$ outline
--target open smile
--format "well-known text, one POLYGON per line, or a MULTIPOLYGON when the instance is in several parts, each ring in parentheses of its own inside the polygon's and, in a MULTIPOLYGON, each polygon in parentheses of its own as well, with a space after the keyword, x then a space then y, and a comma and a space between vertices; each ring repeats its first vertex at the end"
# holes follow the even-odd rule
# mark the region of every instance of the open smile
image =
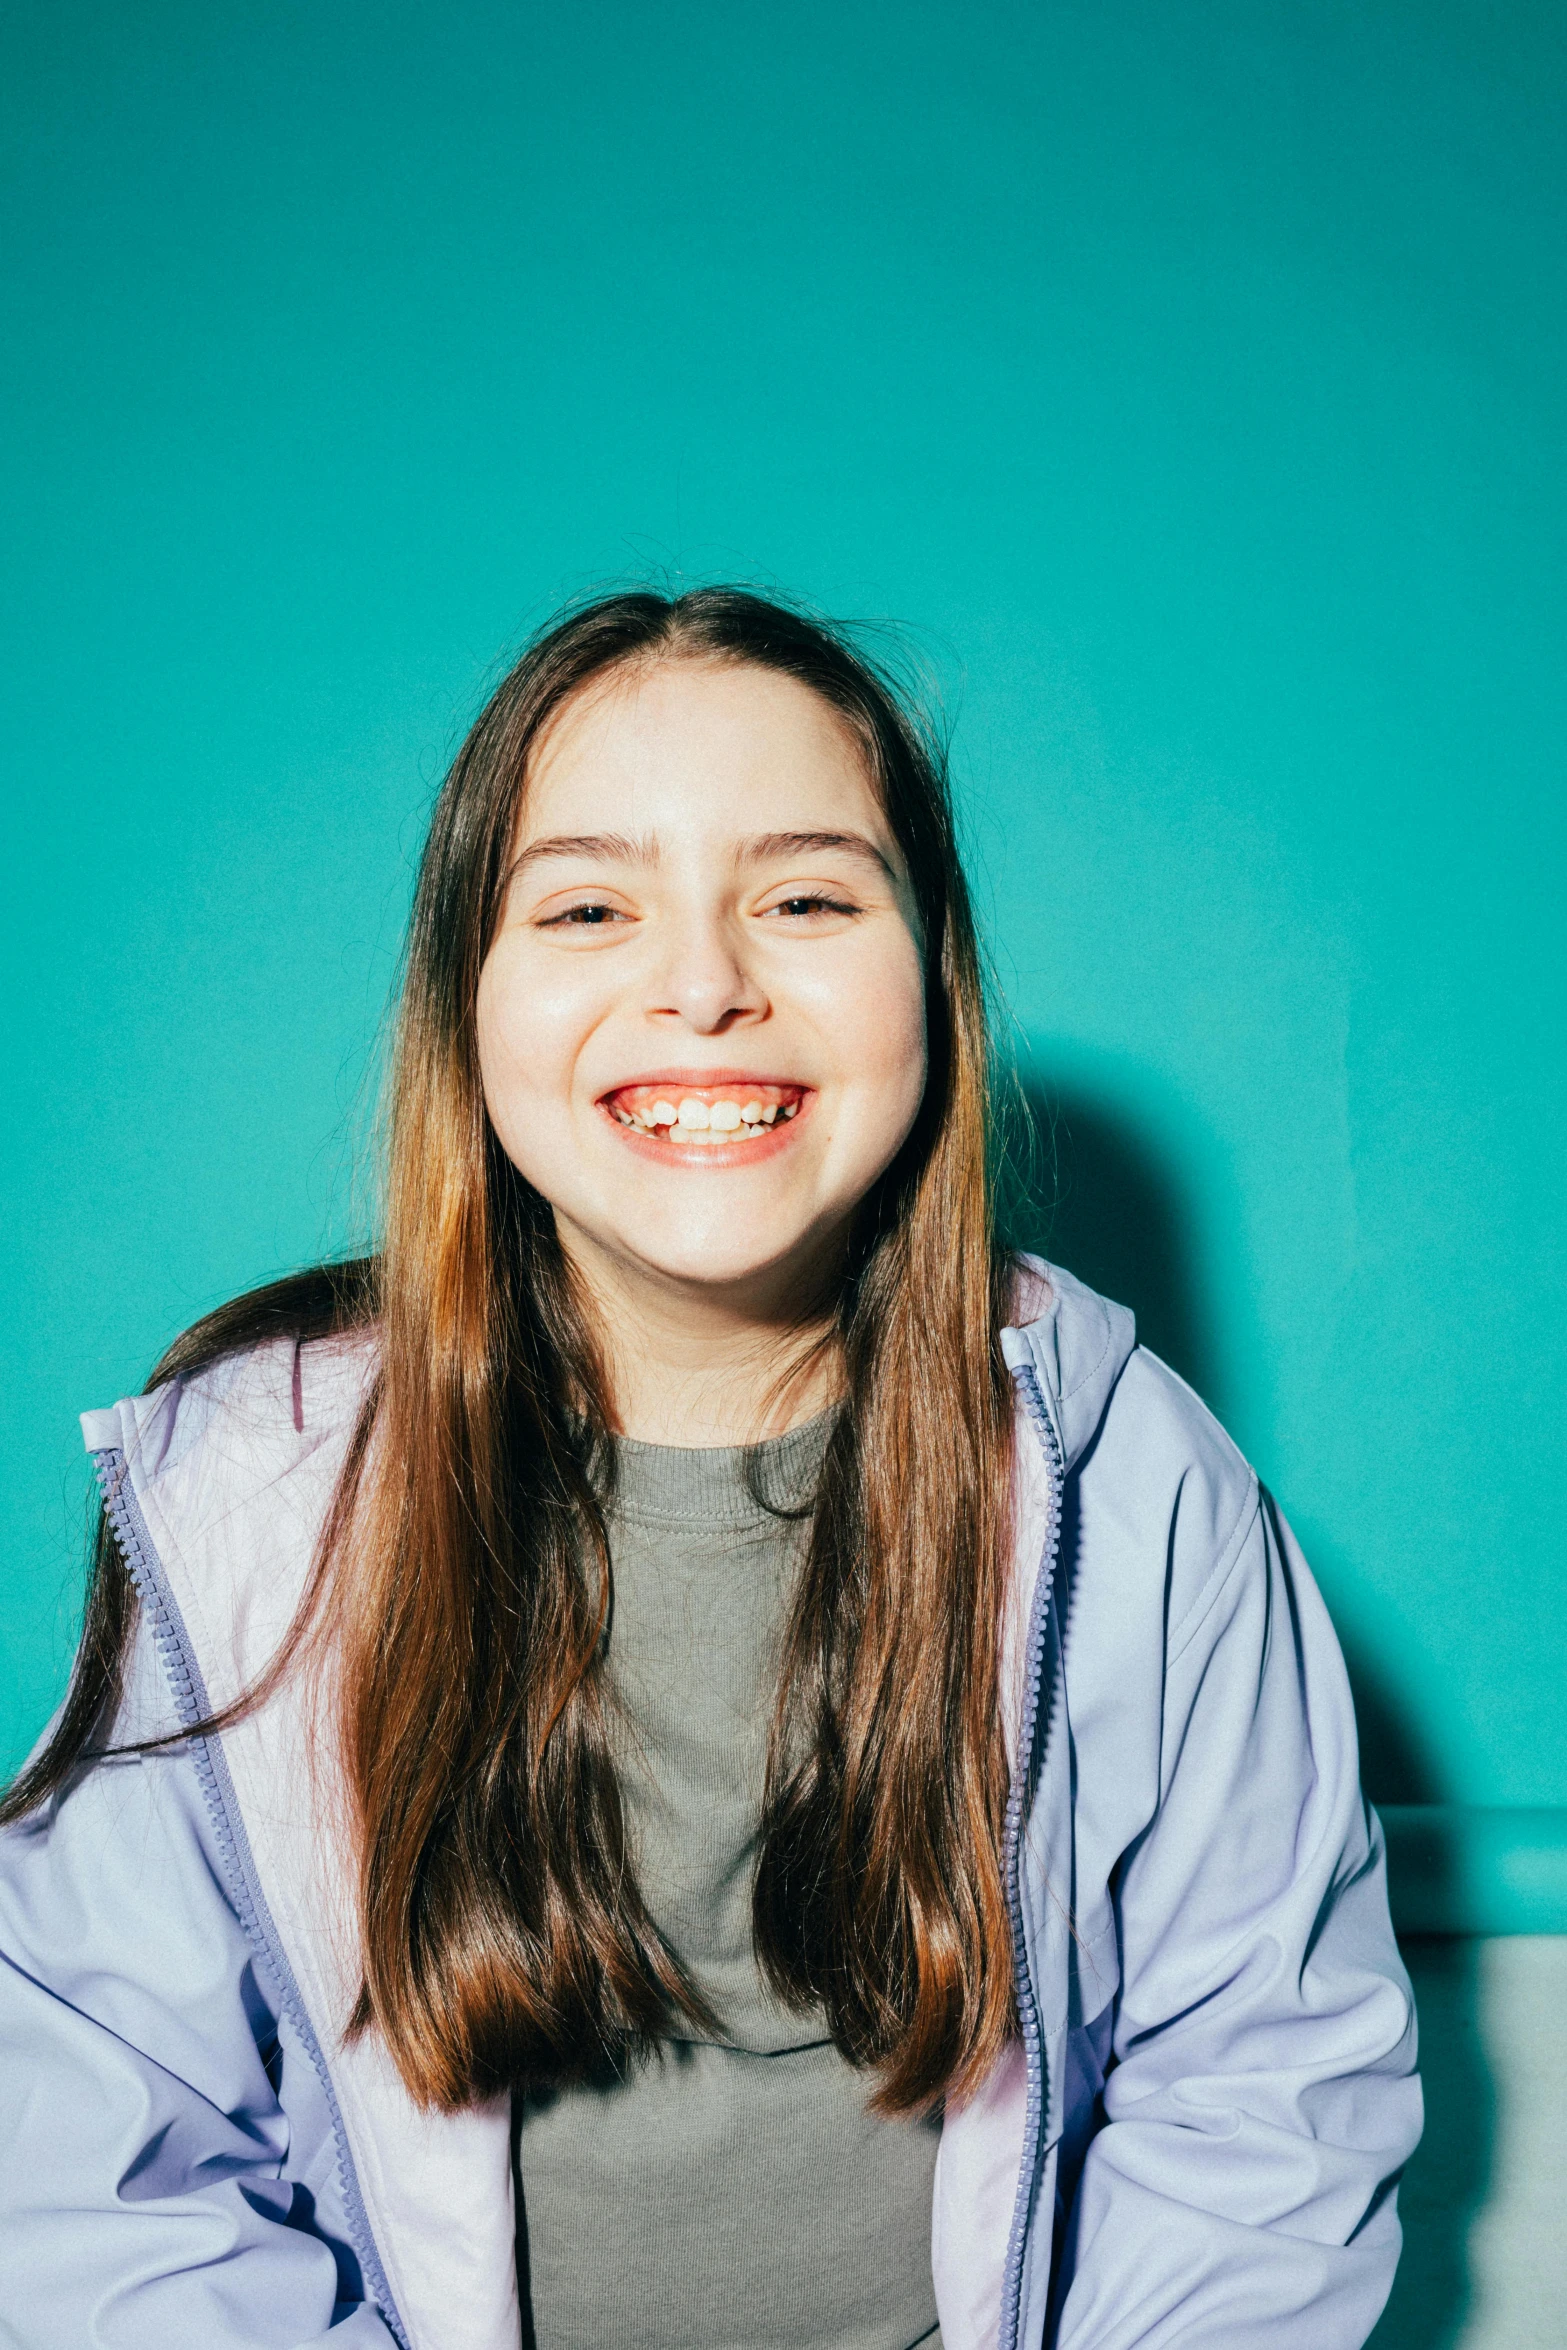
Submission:
POLYGON ((761 1149, 769 1142, 782 1142, 784 1130, 798 1117, 812 1090, 798 1083, 741 1079, 690 1083, 671 1078, 619 1087, 601 1097, 601 1106, 626 1134, 651 1143, 661 1154, 723 1150, 727 1159, 761 1149))

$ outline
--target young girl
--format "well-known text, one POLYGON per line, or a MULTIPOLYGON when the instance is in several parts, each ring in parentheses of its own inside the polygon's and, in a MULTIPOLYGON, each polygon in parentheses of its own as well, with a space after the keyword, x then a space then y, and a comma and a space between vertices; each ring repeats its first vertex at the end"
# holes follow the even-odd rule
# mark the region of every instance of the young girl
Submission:
POLYGON ((1196 1398, 1134 1339, 1132 1317, 1054 1268, 1005 1256, 992 1226, 985 1007, 939 755, 887 682, 830 632, 746 593, 607 597, 536 641, 478 719, 437 804, 414 907, 395 1073, 384 1247, 227 1306, 176 1343, 144 1396, 83 1417, 105 1516, 83 1646, 66 1707, 10 1796, 0 1847, 1 2333, 26 2350, 411 2350, 1010 2350, 1361 2344, 1384 2302, 1399 2249, 1394 2182, 1419 2133, 1412 2021, 1334 1633, 1280 1514, 1196 1398))

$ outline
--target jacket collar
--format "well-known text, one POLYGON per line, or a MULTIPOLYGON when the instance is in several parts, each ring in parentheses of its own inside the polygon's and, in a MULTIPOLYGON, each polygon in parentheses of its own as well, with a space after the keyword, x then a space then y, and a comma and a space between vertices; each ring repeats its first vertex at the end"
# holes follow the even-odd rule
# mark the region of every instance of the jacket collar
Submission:
POLYGON ((1035 1257, 1021 1259, 1017 1322, 1001 1331, 1002 1354, 1014 1373, 1032 1368, 1061 1447, 1063 1467, 1069 1473, 1086 1451, 1100 1425, 1112 1391, 1136 1343, 1135 1318, 1129 1310, 1099 1296, 1062 1269, 1035 1257))

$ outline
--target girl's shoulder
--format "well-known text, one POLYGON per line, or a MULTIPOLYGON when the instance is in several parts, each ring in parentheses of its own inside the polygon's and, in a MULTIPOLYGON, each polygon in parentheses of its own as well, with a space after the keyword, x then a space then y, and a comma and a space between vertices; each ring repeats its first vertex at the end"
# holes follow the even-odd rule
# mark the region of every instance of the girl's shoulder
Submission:
POLYGON ((379 1359, 379 1340, 374 1324, 350 1332, 304 1341, 287 1337, 269 1338, 99 1411, 80 1415, 88 1452, 123 1454, 139 1492, 172 1494, 182 1487, 207 1493, 216 1504, 238 1499, 257 1482, 272 1485, 324 1449, 345 1447, 367 1398, 379 1359))
POLYGON ((1174 1635, 1194 1622, 1193 1610, 1245 1553, 1261 1509, 1260 1487, 1251 1465, 1208 1406, 1173 1369, 1137 1340, 1134 1316, 1058 1267, 1032 1259, 1019 1261, 1017 1321, 1003 1341, 1013 1372, 1032 1377, 1039 1404, 1051 1421, 1065 1474, 1071 1479, 1083 1600, 1090 1606, 1097 1597, 1127 1622, 1158 1619, 1174 1635))
POLYGON ((181 1623, 201 1665, 213 1707, 225 1705, 259 1673, 287 1633, 307 1586, 346 1457, 373 1383, 379 1352, 374 1327, 314 1340, 267 1339, 82 1419, 84 1440, 96 1463, 115 1537, 145 1605, 181 1623))

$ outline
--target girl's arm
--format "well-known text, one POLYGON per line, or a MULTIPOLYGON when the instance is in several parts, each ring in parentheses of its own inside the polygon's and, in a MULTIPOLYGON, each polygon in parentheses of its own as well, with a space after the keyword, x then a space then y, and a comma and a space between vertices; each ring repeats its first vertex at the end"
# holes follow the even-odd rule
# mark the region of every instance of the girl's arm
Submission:
POLYGON ((1421 2132, 1412 2000, 1389 1924, 1380 1829, 1360 1793, 1353 1709, 1340 1653, 1319 1594, 1283 1520, 1264 1496, 1234 1565, 1173 1636, 1165 1695, 1159 1813, 1123 1865, 1116 1899, 1123 1974, 1100 2129, 1090 2144, 1067 2230, 1059 2290, 1059 2350, 1355 2350, 1371 2331, 1390 2286, 1399 2244, 1395 2183, 1421 2132))
POLYGON ((92 1766, 43 1812, 0 1835, 0 2342, 17 2350, 303 2350, 328 2338, 333 2350, 394 2350, 393 2337, 361 2295, 354 2257, 333 2234, 335 2176, 311 2100, 320 2093, 291 2039, 231 1905, 192 1765, 177 1752, 92 1766))

